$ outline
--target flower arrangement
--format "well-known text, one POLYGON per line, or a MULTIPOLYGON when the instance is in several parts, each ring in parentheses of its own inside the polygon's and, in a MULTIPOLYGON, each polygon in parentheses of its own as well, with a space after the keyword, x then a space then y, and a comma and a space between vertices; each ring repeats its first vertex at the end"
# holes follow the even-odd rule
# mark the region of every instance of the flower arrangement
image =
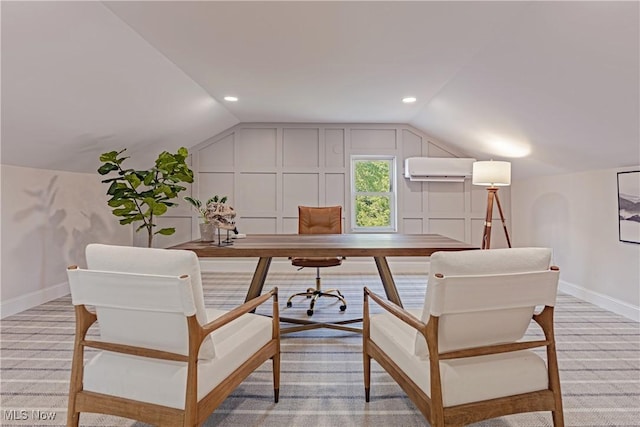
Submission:
POLYGON ((207 216, 208 206, 215 203, 219 203, 224 204, 227 200, 227 196, 220 198, 216 195, 207 200, 204 204, 199 199, 195 199, 189 196, 184 197, 185 202, 186 201, 199 213, 200 217, 205 224, 209 224, 211 219, 207 216))
POLYGON ((213 224, 216 228, 228 230, 232 230, 237 234, 235 222, 236 213, 233 207, 225 203, 227 198, 223 197, 220 201, 213 201, 207 204, 205 211, 205 216, 209 222, 213 224))

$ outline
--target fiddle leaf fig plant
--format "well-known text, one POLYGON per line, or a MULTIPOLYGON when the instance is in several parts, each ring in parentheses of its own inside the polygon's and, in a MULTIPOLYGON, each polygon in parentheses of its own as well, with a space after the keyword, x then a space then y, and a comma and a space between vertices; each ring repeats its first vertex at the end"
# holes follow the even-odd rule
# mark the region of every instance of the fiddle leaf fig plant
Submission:
POLYGON ((103 183, 110 184, 106 194, 111 197, 108 201, 108 205, 113 208, 112 212, 116 217, 121 217, 120 224, 125 225, 140 221, 142 223, 136 228, 136 232, 145 229, 148 234, 148 247, 152 246, 153 238, 156 234, 165 235, 171 235, 175 233, 175 228, 164 228, 156 230, 156 218, 166 213, 168 208, 177 205, 171 200, 177 198, 181 191, 187 189, 179 183, 193 183, 193 172, 186 163, 189 151, 182 146, 174 155, 164 150, 157 158, 153 167, 147 170, 124 169, 123 162, 130 157, 122 155, 126 149, 104 153, 99 157, 102 164, 97 171, 101 175, 117 174, 117 176, 102 180, 103 183))

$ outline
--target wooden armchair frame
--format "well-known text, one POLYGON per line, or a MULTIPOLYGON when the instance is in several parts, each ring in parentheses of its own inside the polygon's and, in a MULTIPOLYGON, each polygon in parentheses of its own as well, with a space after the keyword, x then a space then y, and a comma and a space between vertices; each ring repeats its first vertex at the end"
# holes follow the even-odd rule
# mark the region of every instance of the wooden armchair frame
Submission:
POLYGON ((363 353, 365 396, 366 402, 370 402, 371 358, 375 359, 394 379, 418 408, 430 424, 435 427, 454 426, 461 426, 487 419, 518 413, 538 411, 552 411, 554 427, 564 427, 564 421, 553 322, 554 307, 547 306, 538 314, 534 314, 532 319, 541 327, 545 336, 544 340, 527 341, 485 346, 440 353, 438 346, 438 331, 439 317, 433 316, 425 323, 408 312, 364 287, 363 353), (547 365, 549 389, 447 407, 443 407, 443 400, 440 367, 440 360, 473 357, 529 349, 538 347, 546 347, 547 365), (430 397, 383 351, 370 338, 370 325, 369 298, 389 313, 420 333, 426 341, 429 354, 430 382, 430 397))
POLYGON ((280 333, 278 305, 278 288, 272 290, 235 308, 227 313, 204 325, 199 324, 194 314, 186 318, 188 329, 188 355, 185 355, 139 347, 85 339, 89 329, 97 320, 96 314, 88 310, 85 305, 75 305, 76 326, 69 395, 67 426, 78 426, 81 411, 114 415, 138 420, 143 422, 160 426, 197 426, 204 422, 207 418, 245 378, 267 360, 271 358, 273 365, 274 401, 278 403, 279 395, 280 369, 280 333), (85 347, 100 349, 124 354, 171 361, 187 362, 187 372, 185 408, 180 409, 113 396, 83 390, 84 356, 85 347), (263 304, 269 299, 273 299, 272 339, 214 388, 198 402, 197 393, 198 354, 204 339, 210 334, 263 304))

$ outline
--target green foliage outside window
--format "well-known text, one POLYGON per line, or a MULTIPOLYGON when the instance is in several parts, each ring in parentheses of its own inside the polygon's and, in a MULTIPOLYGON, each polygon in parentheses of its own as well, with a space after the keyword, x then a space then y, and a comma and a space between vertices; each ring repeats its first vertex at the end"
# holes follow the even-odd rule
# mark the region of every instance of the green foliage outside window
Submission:
POLYGON ((390 202, 388 197, 382 196, 356 196, 356 225, 359 227, 387 227, 391 225, 390 208, 390 202))
POLYGON ((391 224, 391 201, 389 195, 382 195, 379 193, 389 193, 391 190, 391 163, 387 160, 357 160, 355 164, 354 176, 356 193, 360 193, 355 196, 356 222, 356 226, 361 227, 389 227, 391 224))
POLYGON ((355 165, 355 190, 358 192, 390 192, 390 162, 386 160, 358 160, 355 165))

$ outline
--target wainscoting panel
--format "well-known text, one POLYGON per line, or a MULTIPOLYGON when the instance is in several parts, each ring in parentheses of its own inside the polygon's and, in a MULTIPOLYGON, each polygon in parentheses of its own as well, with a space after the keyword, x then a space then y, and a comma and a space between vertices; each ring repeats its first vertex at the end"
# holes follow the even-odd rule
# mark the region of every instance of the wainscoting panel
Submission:
MULTIPOLYGON (((441 146, 434 143, 430 141, 427 146, 428 147, 426 151, 425 156, 432 157, 452 157, 451 153, 445 149, 441 146)), ((455 157, 466 157, 461 155, 462 156, 452 156, 455 157)))
POLYGON ((429 188, 428 195, 428 209, 429 213, 455 212, 457 213, 464 214, 465 210, 465 187, 463 182, 431 182, 427 184, 429 188))
POLYGON ((345 195, 346 178, 344 173, 327 173, 325 176, 325 205, 330 206, 346 206, 348 196, 345 195))
POLYGON ((244 217, 242 222, 242 226, 241 231, 247 234, 274 234, 278 233, 277 226, 277 218, 273 217, 244 217))
POLYGON ((316 168, 320 166, 319 151, 319 129, 289 128, 283 128, 283 167, 309 167, 316 168))
POLYGON ((412 131, 407 129, 403 129, 401 134, 402 136, 402 151, 403 155, 402 162, 404 162, 404 159, 410 157, 421 157, 423 150, 423 138, 419 135, 412 131))
POLYGON ((455 239, 465 241, 465 220, 462 218, 458 219, 440 218, 431 218, 429 221, 429 233, 433 233, 445 235, 455 239))
MULTIPOLYGON (((486 212, 487 196, 487 192, 486 187, 482 186, 478 186, 472 185, 471 196, 471 207, 473 212, 477 212, 478 214, 486 212)), ((504 194, 502 190, 499 190, 501 202, 504 194)), ((497 207, 494 208, 497 214, 497 207)), ((484 218, 484 215, 481 216, 484 218)))
POLYGON ((427 185, 420 182, 414 181, 410 181, 406 179, 402 179, 399 186, 403 190, 402 209, 405 212, 423 212, 422 203, 424 195, 423 192, 423 185, 427 185))
POLYGON ((257 167, 275 167, 277 164, 277 140, 276 138, 277 132, 276 128, 242 128, 240 134, 240 143, 238 144, 239 162, 242 168, 250 170, 257 167))
POLYGON ((332 167, 345 168, 345 160, 344 151, 345 153, 344 129, 324 129, 325 137, 325 167, 332 167))
POLYGON ((389 150, 397 150, 396 129, 351 129, 351 148, 355 150, 374 150, 378 149, 389 150))
POLYGON ((217 142, 210 144, 199 151, 198 162, 199 160, 199 172, 214 172, 219 170, 219 168, 227 168, 235 165, 234 146, 234 139, 235 135, 231 134, 217 142))
POLYGON ((216 195, 220 197, 228 197, 227 202, 232 206, 236 206, 234 195, 235 179, 233 173, 229 173, 223 172, 219 173, 209 172, 201 173, 197 174, 198 183, 201 189, 200 194, 200 199, 204 204, 210 198, 216 195))
POLYGON ((241 173, 238 191, 239 196, 237 212, 268 211, 275 211, 277 208, 276 204, 277 184, 277 177, 275 173, 241 173))
POLYGON ((296 234, 298 231, 298 221, 297 214, 296 212, 296 217, 283 217, 282 232, 284 234, 296 234))
POLYGON ((320 204, 319 191, 319 175, 316 173, 283 173, 283 185, 282 198, 283 202, 282 209, 283 215, 295 216, 297 217, 299 205, 312 206, 317 206, 320 204))
POLYGON ((422 218, 405 218, 403 221, 403 228, 405 234, 423 234, 423 222, 422 218))
MULTIPOLYGON (((409 125, 395 124, 241 123, 192 148, 195 161, 196 182, 193 187, 193 196, 205 200, 213 194, 228 195, 230 203, 236 208, 238 230, 243 233, 297 233, 297 205, 322 206, 343 205, 344 230, 351 230, 350 161, 352 155, 395 155, 398 205, 397 220, 399 233, 438 233, 476 244, 480 243, 486 203, 486 190, 482 187, 472 186, 469 179, 462 183, 431 183, 411 182, 403 177, 405 158, 417 156, 446 157, 463 157, 467 155, 433 139, 409 125)), ((507 220, 510 215, 509 187, 499 190, 507 220)), ((197 215, 192 214, 192 233, 197 232, 197 215)), ((504 240, 496 237, 491 247, 500 247, 504 240)))

